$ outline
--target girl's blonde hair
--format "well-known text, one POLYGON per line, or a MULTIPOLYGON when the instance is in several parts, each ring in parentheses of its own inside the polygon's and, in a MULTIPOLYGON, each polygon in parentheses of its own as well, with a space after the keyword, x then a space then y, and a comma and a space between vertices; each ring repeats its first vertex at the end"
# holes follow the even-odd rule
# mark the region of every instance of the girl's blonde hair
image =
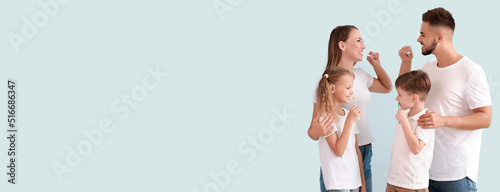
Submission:
POLYGON ((316 100, 318 104, 320 107, 320 112, 323 113, 333 113, 333 96, 330 89, 330 84, 334 84, 338 82, 340 78, 344 75, 352 75, 350 71, 346 69, 340 67, 334 66, 329 66, 325 71, 321 79, 318 84, 318 86, 316 92, 316 100))

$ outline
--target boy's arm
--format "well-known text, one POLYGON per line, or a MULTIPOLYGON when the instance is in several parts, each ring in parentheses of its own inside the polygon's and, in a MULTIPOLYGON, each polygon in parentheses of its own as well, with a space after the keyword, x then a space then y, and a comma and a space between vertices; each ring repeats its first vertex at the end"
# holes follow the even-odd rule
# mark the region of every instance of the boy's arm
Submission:
POLYGON ((421 140, 417 138, 411 127, 405 112, 403 110, 399 110, 397 116, 398 116, 398 120, 401 124, 401 126, 405 136, 405 138, 410 149, 414 155, 416 155, 420 153, 423 148, 426 144, 421 140))
POLYGON ((357 137, 355 136, 356 139, 355 144, 356 151, 358 158, 358 162, 360 169, 361 180, 362 182, 361 192, 366 192, 366 187, 364 173, 363 162, 361 152, 360 152, 357 140, 357 137))

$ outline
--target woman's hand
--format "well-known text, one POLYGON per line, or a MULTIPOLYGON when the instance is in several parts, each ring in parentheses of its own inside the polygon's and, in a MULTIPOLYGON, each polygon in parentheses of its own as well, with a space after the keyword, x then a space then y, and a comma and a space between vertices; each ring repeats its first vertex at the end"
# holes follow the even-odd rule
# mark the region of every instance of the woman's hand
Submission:
POLYGON ((309 131, 311 136, 316 138, 317 137, 325 136, 331 134, 334 130, 333 131, 333 127, 335 120, 335 115, 333 114, 329 114, 323 117, 325 118, 320 122, 319 119, 321 116, 318 112, 311 123, 310 129, 309 131))
POLYGON ((379 54, 376 52, 371 52, 370 50, 368 57, 367 55, 367 60, 372 66, 376 65, 380 65, 380 63, 379 54))

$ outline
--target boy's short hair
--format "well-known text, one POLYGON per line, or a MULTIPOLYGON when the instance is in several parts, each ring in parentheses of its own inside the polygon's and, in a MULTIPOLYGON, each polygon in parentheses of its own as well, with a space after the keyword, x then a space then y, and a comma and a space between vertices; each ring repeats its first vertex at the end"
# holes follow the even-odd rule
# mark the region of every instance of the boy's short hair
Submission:
POLYGON ((431 88, 431 82, 426 72, 424 72, 420 70, 415 70, 403 74, 398 77, 395 82, 396 89, 397 88, 399 88, 409 93, 418 95, 421 101, 425 101, 428 94, 431 88))
POLYGON ((447 27, 453 30, 454 32, 455 28, 455 22, 453 17, 451 13, 445 9, 441 7, 440 7, 430 10, 429 10, 422 15, 422 21, 424 22, 428 22, 430 26, 442 26, 447 27))

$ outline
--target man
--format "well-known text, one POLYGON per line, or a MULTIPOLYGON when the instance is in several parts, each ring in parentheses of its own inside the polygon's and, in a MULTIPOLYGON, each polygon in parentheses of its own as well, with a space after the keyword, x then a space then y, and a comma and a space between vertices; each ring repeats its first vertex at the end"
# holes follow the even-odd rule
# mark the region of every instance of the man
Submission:
MULTIPOLYGON (((457 53, 453 46, 452 40, 455 27, 455 23, 451 13, 442 8, 436 8, 423 13, 420 35, 417 40, 422 46, 422 55, 434 54, 436 58, 427 62, 422 69, 429 74, 432 85, 426 104, 427 112, 419 118, 418 124, 424 128, 435 128, 435 142, 433 159, 429 175, 429 191, 452 191, 456 192, 467 191, 477 191, 476 185, 477 181, 482 129, 490 127, 492 116, 492 103, 488 85, 484 71, 480 66, 468 58, 457 53)), ((413 54, 410 46, 405 46, 399 52, 402 62, 399 75, 410 71, 413 54)))

